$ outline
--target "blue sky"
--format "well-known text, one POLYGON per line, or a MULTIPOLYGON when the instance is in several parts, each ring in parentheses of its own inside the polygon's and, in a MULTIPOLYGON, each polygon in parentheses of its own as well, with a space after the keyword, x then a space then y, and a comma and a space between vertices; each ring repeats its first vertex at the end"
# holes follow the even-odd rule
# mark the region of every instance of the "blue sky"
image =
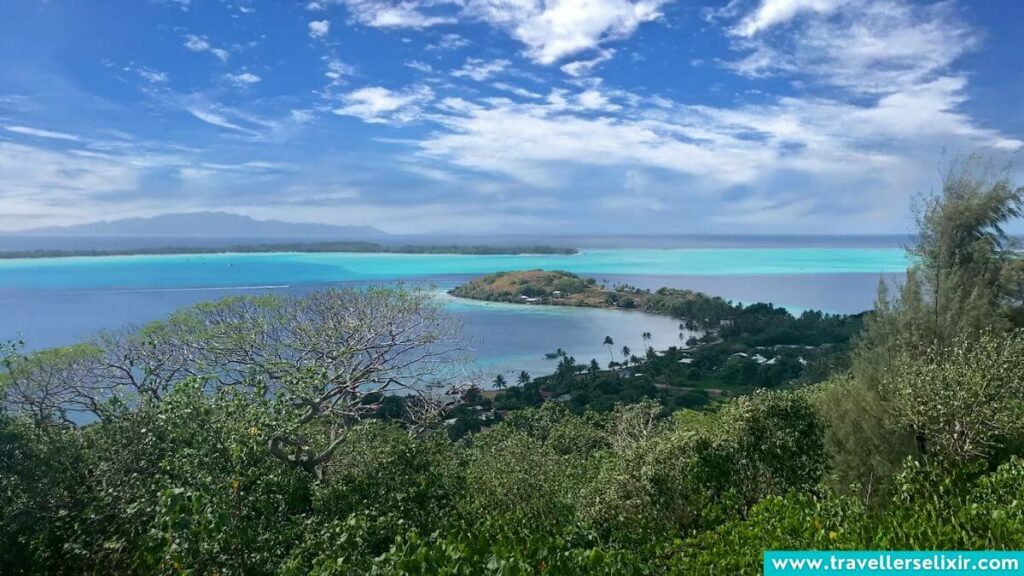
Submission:
POLYGON ((674 0, 318 0, 305 2, 228 0, 5 0, 0 8, 0 231, 195 210, 223 210, 262 218, 376 226, 391 233, 898 233, 908 231, 910 198, 936 187, 941 167, 952 155, 981 150, 1007 161, 1021 160, 1024 135, 1023 3, 880 0, 737 0, 719 3, 674 0))

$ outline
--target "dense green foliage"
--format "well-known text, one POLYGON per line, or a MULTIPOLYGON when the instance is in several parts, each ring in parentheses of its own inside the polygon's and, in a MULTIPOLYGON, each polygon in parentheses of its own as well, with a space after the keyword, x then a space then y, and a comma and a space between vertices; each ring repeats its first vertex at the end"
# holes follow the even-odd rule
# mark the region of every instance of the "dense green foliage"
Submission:
POLYGON ((290 298, 235 298, 194 307, 139 330, 108 334, 81 346, 22 355, 15 345, 0 348, 0 574, 279 574, 294 575, 759 574, 765 549, 1024 549, 1024 333, 1013 325, 1022 315, 1014 286, 1020 258, 1006 253, 997 225, 1019 210, 1024 191, 1001 184, 983 185, 962 175, 948 179, 943 195, 925 203, 920 264, 895 299, 883 294, 857 338, 852 369, 836 363, 828 380, 773 389, 754 383, 749 394, 721 396, 694 411, 685 395, 708 391, 659 386, 659 378, 684 376, 727 357, 715 379, 746 378, 732 347, 813 346, 824 359, 855 333, 860 320, 811 314, 796 318, 765 305, 742 307, 690 350, 652 351, 613 370, 584 365, 561 353, 556 374, 535 379, 526 374, 492 400, 475 387, 452 386, 450 325, 426 294, 400 288, 331 291, 290 298), (521 402, 500 421, 472 418, 513 400, 521 402), (935 231, 955 231, 959 241, 934 243, 935 231))
POLYGON ((806 392, 762 392, 733 400, 710 412, 679 411, 666 418, 660 405, 642 402, 604 415, 575 415, 555 403, 515 413, 491 431, 455 443, 438 434, 412 436, 400 426, 369 421, 354 427, 321 478, 268 456, 263 435, 288 416, 274 403, 227 391, 211 394, 184 382, 162 399, 119 413, 81 430, 36 427, 24 420, 5 418, 0 431, 3 573, 86 573, 393 574, 534 574, 760 573, 760 552, 766 548, 975 548, 1014 548, 1024 543, 1024 464, 1013 458, 989 474, 973 465, 954 469, 905 465, 885 506, 867 507, 862 499, 832 493, 827 487, 824 421, 806 392))
POLYGON ((993 170, 979 157, 970 157, 954 164, 946 175, 941 193, 922 198, 917 208, 918 243, 908 249, 916 262, 894 296, 884 283, 880 285, 876 308, 868 317, 853 354, 854 385, 834 391, 828 404, 845 414, 830 433, 835 474, 871 495, 899 470, 893 464, 905 458, 928 459, 975 456, 992 451, 983 444, 998 435, 998 443, 1016 443, 1005 420, 1019 408, 1019 381, 1014 382, 1021 358, 1017 341, 1004 335, 1010 330, 1024 328, 1024 258, 1002 228, 1008 220, 1024 215, 1024 187, 1015 188, 1006 175, 993 170), (871 458, 864 458, 863 446, 874 446, 871 458), (980 429, 976 418, 995 418, 980 429))
POLYGON ((538 378, 524 385, 510 388, 497 394, 492 403, 493 408, 502 411, 511 411, 540 406, 550 399, 563 404, 575 413, 582 413, 586 411, 609 412, 618 404, 631 404, 646 399, 656 400, 670 411, 679 408, 694 408, 707 404, 711 398, 711 393, 704 389, 661 385, 655 383, 656 375, 625 376, 613 371, 591 371, 583 374, 569 373, 564 369, 551 376, 538 378))
POLYGON ((720 573, 754 575, 762 573, 761 552, 768 549, 901 550, 1010 550, 1024 548, 1024 460, 1013 459, 987 475, 942 472, 912 464, 905 466, 893 486, 894 496, 872 507, 852 496, 815 496, 793 493, 781 498, 767 498, 756 505, 744 519, 731 521, 686 543, 690 546, 674 566, 683 573, 720 573))
POLYGON ((354 427, 321 478, 268 456, 263 436, 288 416, 275 403, 232 392, 204 393, 197 383, 180 383, 163 399, 112 415, 80 431, 61 427, 40 429, 20 420, 3 421, 3 573, 60 571, 118 573, 228 572, 233 573, 363 573, 376 565, 383 574, 398 565, 417 566, 416 572, 432 573, 433 561, 449 567, 462 560, 473 574, 491 560, 534 572, 541 563, 564 563, 584 573, 591 567, 628 561, 639 569, 652 560, 650 546, 740 515, 761 498, 815 485, 823 470, 820 423, 806 399, 791 393, 765 393, 742 399, 714 413, 661 418, 658 405, 639 404, 605 416, 575 416, 555 404, 519 413, 490 432, 456 444, 439 435, 412 436, 396 425, 368 422, 354 427))

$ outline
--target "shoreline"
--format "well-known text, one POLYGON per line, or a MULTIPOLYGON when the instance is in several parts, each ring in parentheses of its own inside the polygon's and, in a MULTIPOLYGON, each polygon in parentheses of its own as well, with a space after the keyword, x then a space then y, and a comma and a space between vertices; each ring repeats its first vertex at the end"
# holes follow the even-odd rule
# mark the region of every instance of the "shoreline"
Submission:
POLYGON ((207 247, 172 246, 157 248, 110 250, 30 250, 0 251, 0 260, 29 260, 123 256, 163 256, 186 255, 204 256, 242 254, 335 253, 360 254, 443 255, 486 255, 503 256, 560 255, 576 255, 580 253, 579 249, 543 245, 531 246, 501 246, 415 245, 389 246, 375 243, 357 242, 327 242, 313 243, 248 244, 218 248, 207 247))

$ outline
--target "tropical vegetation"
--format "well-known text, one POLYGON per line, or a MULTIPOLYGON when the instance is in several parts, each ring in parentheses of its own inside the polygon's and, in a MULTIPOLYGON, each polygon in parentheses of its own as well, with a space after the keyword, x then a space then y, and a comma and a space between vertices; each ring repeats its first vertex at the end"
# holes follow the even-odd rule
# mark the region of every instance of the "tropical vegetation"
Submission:
MULTIPOLYGON (((1024 549, 1024 264, 1001 226, 1024 212, 1024 189, 968 163, 950 173, 940 194, 923 200, 915 265, 894 295, 881 289, 877 308, 853 326, 848 319, 813 320, 839 334, 852 333, 846 363, 835 362, 824 381, 791 382, 715 399, 697 409, 664 405, 648 396, 625 399, 607 410, 579 409, 555 399, 515 410, 454 440, 448 429, 452 414, 477 410, 483 394, 464 361, 456 325, 427 293, 401 288, 331 290, 293 297, 244 297, 191 307, 153 325, 108 333, 77 347, 28 353, 11 343, 2 354, 3 411, 0 415, 0 574, 759 574, 765 549, 1024 549)), ((800 318, 787 320, 769 307, 758 311, 751 322, 718 323, 719 339, 733 329, 759 347, 777 337, 805 334, 800 318)), ((587 380, 563 354, 556 355, 573 373, 566 386, 587 380)), ((522 373, 516 383, 525 391, 536 379, 522 373)))

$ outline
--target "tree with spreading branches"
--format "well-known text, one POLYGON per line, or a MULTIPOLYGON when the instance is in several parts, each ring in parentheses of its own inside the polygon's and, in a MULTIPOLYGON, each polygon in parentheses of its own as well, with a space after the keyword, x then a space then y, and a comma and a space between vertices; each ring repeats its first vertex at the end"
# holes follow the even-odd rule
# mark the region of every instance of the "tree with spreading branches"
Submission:
POLYGON ((350 428, 377 412, 384 397, 402 396, 405 425, 411 433, 423 432, 459 404, 471 381, 463 367, 459 325, 427 291, 376 287, 365 289, 326 290, 299 296, 245 296, 201 304, 173 313, 169 319, 139 329, 105 334, 89 344, 22 355, 14 353, 5 355, 3 375, 6 405, 13 410, 32 414, 35 421, 75 423, 74 412, 87 412, 100 420, 111 403, 156 401, 179 381, 199 379, 211 390, 226 388, 277 400, 292 415, 288 428, 268 433, 267 444, 272 456, 318 475, 350 428))

